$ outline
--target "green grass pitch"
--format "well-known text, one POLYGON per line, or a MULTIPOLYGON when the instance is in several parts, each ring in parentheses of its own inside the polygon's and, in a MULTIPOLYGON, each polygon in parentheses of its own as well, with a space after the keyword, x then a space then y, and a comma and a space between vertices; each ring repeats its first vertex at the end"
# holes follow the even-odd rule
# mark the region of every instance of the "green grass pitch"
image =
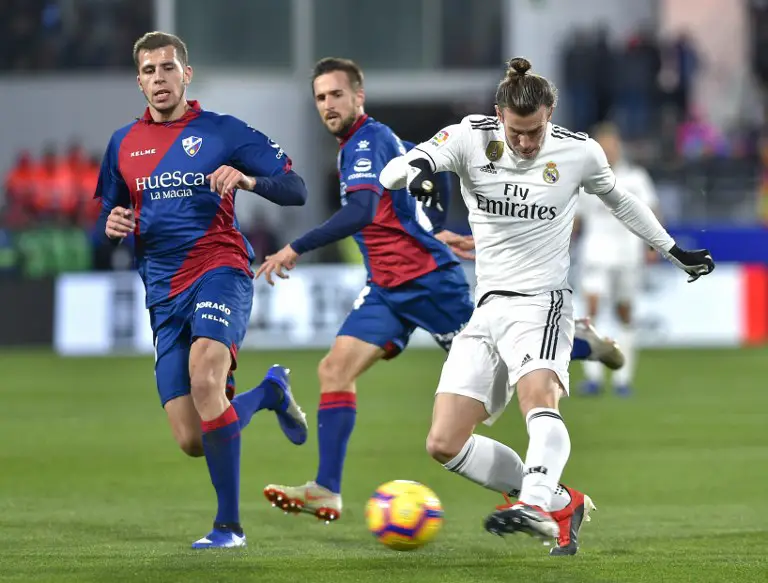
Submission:
MULTIPOLYGON (((306 515, 289 517, 268 505, 261 492, 266 483, 300 483, 314 477, 317 446, 314 432, 319 352, 244 353, 237 380, 241 390, 258 380, 273 361, 292 366, 296 395, 310 417, 312 433, 305 447, 294 447, 283 438, 272 413, 260 413, 243 435, 242 512, 249 545, 246 550, 203 552, 188 550, 191 542, 209 531, 215 501, 203 459, 188 459, 175 447, 156 397, 151 358, 59 359, 47 353, 7 352, 0 354, 0 581, 105 582, 358 582, 590 582, 768 582, 768 350, 649 351, 642 354, 636 397, 624 401, 609 395, 594 399, 573 397, 562 404, 572 441, 572 454, 563 480, 591 494, 599 509, 582 531, 582 550, 576 557, 549 558, 545 547, 523 535, 501 539, 487 534, 480 524, 501 498, 450 473, 429 459, 424 449, 433 393, 444 355, 435 350, 410 351, 394 361, 375 366, 359 383, 358 422, 351 441, 344 486, 345 513, 340 522, 327 526, 306 515), (383 547, 365 530, 363 504, 378 484, 396 478, 420 480, 434 489, 445 506, 444 530, 432 545, 412 553, 395 553, 383 547)), ((515 403, 489 432, 525 454, 526 432, 515 403)), ((580 378, 580 366, 572 366, 574 386, 580 378)))

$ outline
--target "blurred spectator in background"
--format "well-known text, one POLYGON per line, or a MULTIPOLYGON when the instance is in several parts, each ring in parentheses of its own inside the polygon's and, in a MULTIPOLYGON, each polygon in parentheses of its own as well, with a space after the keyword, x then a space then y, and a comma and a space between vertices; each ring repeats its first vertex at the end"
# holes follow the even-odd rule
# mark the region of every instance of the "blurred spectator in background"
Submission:
POLYGON ((65 200, 71 198, 71 180, 61 163, 55 149, 51 144, 44 148, 41 160, 34 166, 32 188, 28 205, 35 219, 44 222, 54 221, 58 223, 63 222, 63 217, 57 215, 59 204, 65 200))
POLYGON ((689 34, 683 33, 671 40, 662 44, 661 53, 661 71, 659 77, 659 84, 664 97, 664 101, 670 105, 676 121, 681 122, 689 118, 693 102, 693 93, 695 80, 700 66, 700 58, 689 34))
POLYGON ((677 154, 686 159, 692 160, 701 158, 720 157, 728 156, 731 151, 729 142, 716 126, 708 121, 702 113, 695 108, 687 113, 687 117, 677 125, 677 154))
POLYGON ((750 0, 750 17, 752 38, 751 47, 752 65, 756 75, 764 87, 768 87, 768 0, 750 0))
POLYGON ((31 210, 28 205, 31 198, 32 186, 34 178, 34 168, 32 154, 27 150, 22 150, 19 154, 14 165, 5 180, 5 211, 3 215, 3 222, 5 226, 12 228, 21 228, 29 222, 32 215, 31 210))
POLYGON ((618 74, 615 81, 618 89, 617 118, 622 134, 629 140, 645 138, 651 133, 654 127, 655 116, 659 103, 659 96, 657 83, 661 66, 661 58, 660 49, 651 31, 640 31, 629 39, 624 50, 619 56, 618 74))
POLYGON ((601 25, 596 29, 594 44, 594 63, 596 74, 594 80, 594 87, 596 106, 596 124, 601 124, 609 119, 613 111, 616 92, 615 82, 616 72, 616 55, 610 44, 609 29, 606 25, 601 25))
POLYGON ((599 73, 595 66, 595 50, 590 35, 586 30, 575 29, 563 49, 562 56, 562 70, 563 88, 565 95, 565 101, 568 105, 569 129, 576 131, 585 131, 597 123, 597 106, 594 88, 595 80, 599 73))
POLYGON ((152 28, 152 0, 1 0, 0 5, 0 70, 21 72, 60 69, 82 69, 132 67, 132 56, 124 47, 132 45, 133 40, 152 28))
POLYGON ((100 202, 93 197, 96 190, 99 174, 101 162, 101 157, 98 155, 92 155, 86 162, 79 177, 79 192, 81 197, 81 201, 79 211, 78 224, 87 228, 92 227, 96 222, 98 218, 100 210, 100 202))
POLYGON ((100 161, 98 156, 88 157, 80 144, 73 141, 65 154, 59 154, 53 145, 46 146, 40 159, 36 160, 28 150, 21 151, 5 180, 3 223, 9 228, 16 229, 43 224, 89 227, 98 215, 98 206, 92 199, 98 177, 100 161))

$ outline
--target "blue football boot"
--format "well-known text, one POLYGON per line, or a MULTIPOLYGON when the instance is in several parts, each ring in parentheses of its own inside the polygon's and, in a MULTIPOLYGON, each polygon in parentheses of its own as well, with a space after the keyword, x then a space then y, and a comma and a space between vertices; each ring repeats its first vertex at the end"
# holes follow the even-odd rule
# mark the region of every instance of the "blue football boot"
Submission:
POLYGON ((585 381, 580 385, 580 394, 587 396, 594 396, 599 395, 601 391, 601 387, 599 383, 592 381, 585 381))
POLYGON ((231 529, 214 525, 213 530, 207 535, 192 544, 192 549, 227 548, 246 547, 246 539, 245 535, 242 531, 238 534, 231 529))
POLYGON ((620 384, 616 386, 615 385, 614 390, 616 396, 624 398, 631 397, 633 393, 631 386, 627 384, 620 384))
POLYGON ((301 445, 306 441, 308 434, 308 425, 306 419, 306 415, 299 406, 292 395, 289 376, 291 372, 288 368, 275 364, 267 372, 264 381, 269 381, 281 391, 279 404, 275 411, 280 427, 288 439, 296 445, 301 445))

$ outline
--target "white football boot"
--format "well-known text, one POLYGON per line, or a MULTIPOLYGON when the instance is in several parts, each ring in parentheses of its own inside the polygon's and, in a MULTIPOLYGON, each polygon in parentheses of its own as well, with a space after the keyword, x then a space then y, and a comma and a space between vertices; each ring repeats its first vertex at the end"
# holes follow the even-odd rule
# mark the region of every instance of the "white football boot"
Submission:
POLYGON ((317 484, 312 480, 303 485, 296 487, 271 484, 264 489, 264 495, 274 507, 282 509, 285 513, 308 513, 323 521, 327 524, 340 519, 342 508, 342 501, 341 496, 317 484))
POLYGON ((618 370, 625 364, 625 357, 618 344, 613 339, 601 337, 592 325, 589 318, 584 318, 575 320, 575 337, 583 340, 587 342, 591 349, 591 353, 587 360, 599 361, 608 368, 612 370, 618 370))

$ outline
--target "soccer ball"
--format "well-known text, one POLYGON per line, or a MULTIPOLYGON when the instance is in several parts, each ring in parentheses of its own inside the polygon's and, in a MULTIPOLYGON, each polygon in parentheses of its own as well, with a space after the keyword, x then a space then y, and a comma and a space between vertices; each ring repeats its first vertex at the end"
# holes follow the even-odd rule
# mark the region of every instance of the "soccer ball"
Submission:
POLYGON ((441 502, 433 491, 423 484, 414 481, 396 480, 381 485, 370 498, 366 507, 366 520, 368 528, 381 543, 394 550, 403 551, 414 550, 423 546, 432 540, 440 530, 443 520, 443 512, 441 502))

